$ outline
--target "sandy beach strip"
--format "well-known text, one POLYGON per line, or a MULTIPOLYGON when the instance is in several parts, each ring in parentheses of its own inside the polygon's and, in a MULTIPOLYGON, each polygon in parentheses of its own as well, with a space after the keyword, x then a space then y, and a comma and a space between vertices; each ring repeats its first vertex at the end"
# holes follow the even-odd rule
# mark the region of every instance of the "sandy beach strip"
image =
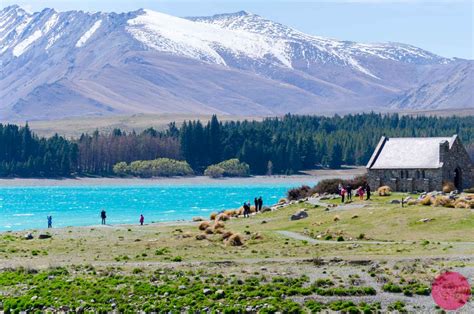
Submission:
POLYGON ((365 173, 365 168, 352 168, 354 169, 330 170, 314 170, 301 175, 261 176, 255 176, 243 178, 228 178, 214 179, 204 176, 161 178, 134 178, 100 177, 94 178, 88 177, 66 178, 54 179, 32 178, 13 178, 9 179, 5 178, 0 179, 0 187, 10 187, 73 186, 146 186, 161 185, 165 186, 170 185, 251 185, 266 184, 270 185, 275 184, 295 184, 295 186, 303 184, 315 184, 322 179, 339 177, 342 178, 348 178, 365 173))

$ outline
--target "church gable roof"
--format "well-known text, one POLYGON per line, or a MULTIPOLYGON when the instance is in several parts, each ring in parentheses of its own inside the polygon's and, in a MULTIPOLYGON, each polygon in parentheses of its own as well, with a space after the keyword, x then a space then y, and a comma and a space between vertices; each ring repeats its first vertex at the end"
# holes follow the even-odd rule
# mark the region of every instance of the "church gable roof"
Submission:
POLYGON ((448 142, 450 149, 455 142, 457 135, 450 137, 409 138, 392 138, 382 137, 367 166, 370 169, 436 169, 442 167, 443 163, 440 159, 440 144, 448 142))

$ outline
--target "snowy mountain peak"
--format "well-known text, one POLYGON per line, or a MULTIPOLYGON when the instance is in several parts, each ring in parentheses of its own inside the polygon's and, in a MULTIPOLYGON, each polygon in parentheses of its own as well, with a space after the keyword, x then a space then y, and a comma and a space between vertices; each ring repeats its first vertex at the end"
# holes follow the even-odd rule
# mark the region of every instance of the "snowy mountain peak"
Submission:
MULTIPOLYGON (((2 68, 0 75, 0 116, 15 117, 31 117, 33 112, 43 117, 72 115, 141 112, 183 112, 244 114, 309 113, 322 109, 329 110, 335 103, 356 108, 387 102, 404 91, 417 87, 420 79, 436 77, 442 82, 442 71, 428 75, 426 70, 463 61, 443 58, 414 46, 396 43, 367 44, 333 39, 307 34, 293 28, 245 11, 202 17, 181 18, 146 9, 125 13, 111 13, 74 11, 60 12, 50 9, 30 14, 19 6, 10 6, 0 10, 0 61, 2 68)), ((421 88, 410 101, 425 90, 421 88)))

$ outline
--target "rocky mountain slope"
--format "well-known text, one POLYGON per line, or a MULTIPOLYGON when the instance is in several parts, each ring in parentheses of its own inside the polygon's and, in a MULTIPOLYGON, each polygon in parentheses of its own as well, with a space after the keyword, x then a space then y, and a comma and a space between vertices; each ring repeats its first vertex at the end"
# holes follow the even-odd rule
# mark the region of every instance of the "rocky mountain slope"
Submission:
POLYGON ((244 11, 207 17, 180 18, 148 10, 125 13, 86 13, 81 11, 59 12, 49 9, 30 14, 17 6, 9 6, 0 11, 0 120, 52 119, 70 116, 89 116, 138 113, 153 113, 257 115, 275 115, 287 113, 340 113, 397 108, 463 108, 474 107, 468 90, 472 80, 472 62, 465 60, 444 58, 412 46, 398 43, 366 44, 334 40, 306 34, 286 26, 244 11))

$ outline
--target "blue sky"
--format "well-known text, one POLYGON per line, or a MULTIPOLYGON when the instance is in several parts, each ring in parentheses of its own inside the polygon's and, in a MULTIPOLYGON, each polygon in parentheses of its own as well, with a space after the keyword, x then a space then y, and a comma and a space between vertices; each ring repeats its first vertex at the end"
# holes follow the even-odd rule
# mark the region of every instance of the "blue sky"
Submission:
POLYGON ((112 11, 121 12, 144 8, 152 9, 177 16, 195 16, 246 10, 293 27, 310 34, 340 39, 367 42, 382 42, 391 41, 408 43, 447 57, 456 57, 474 59, 474 0, 433 0, 429 1, 419 0, 329 0, 307 1, 233 0, 154 0, 103 0, 99 1, 83 0, 0 0, 1 7, 13 4, 18 4, 31 11, 37 11, 49 6, 59 10, 112 11))

